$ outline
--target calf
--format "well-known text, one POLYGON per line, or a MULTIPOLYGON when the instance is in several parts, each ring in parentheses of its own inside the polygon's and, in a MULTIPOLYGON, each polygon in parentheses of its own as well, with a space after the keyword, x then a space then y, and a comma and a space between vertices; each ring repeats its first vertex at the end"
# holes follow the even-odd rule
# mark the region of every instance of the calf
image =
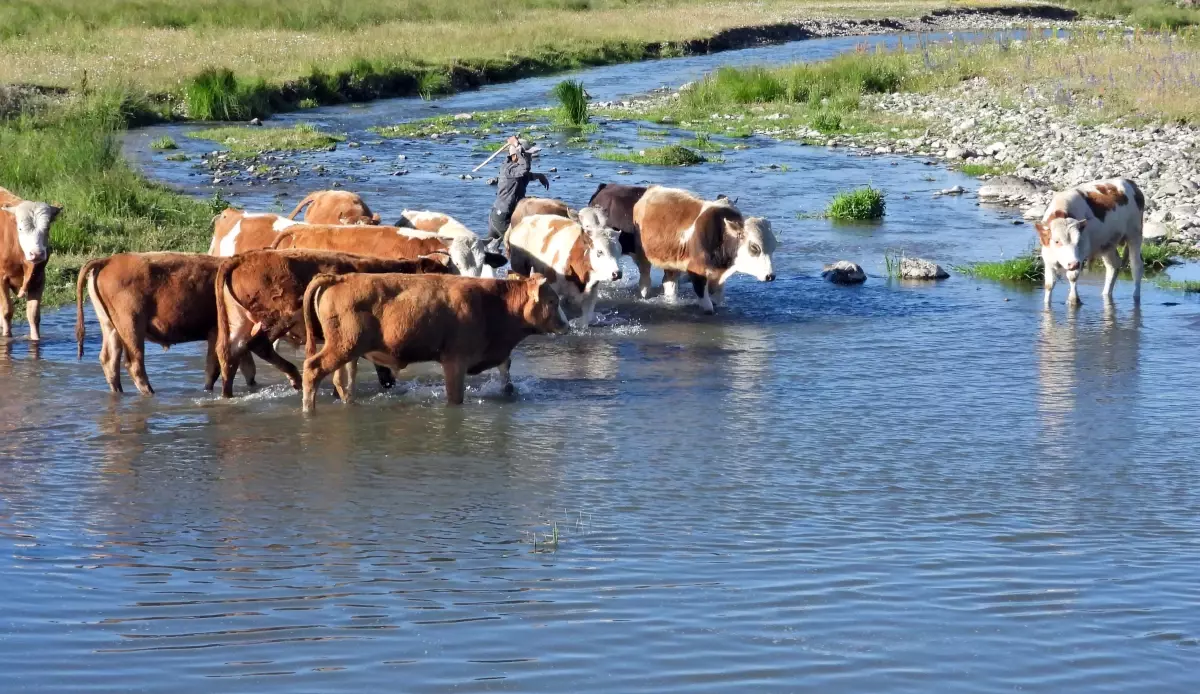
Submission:
POLYGON ((14 308, 9 292, 15 292, 17 297, 26 299, 26 310, 31 340, 40 341, 40 303, 44 287, 45 268, 49 255, 49 230, 51 224, 61 211, 60 207, 42 202, 27 201, 0 187, 0 337, 11 337, 14 308))
POLYGON ((1041 221, 1035 223, 1044 265, 1044 302, 1049 307, 1052 293, 1059 271, 1064 271, 1070 286, 1067 304, 1078 305, 1077 281, 1084 264, 1097 257, 1103 260, 1107 271, 1101 297, 1110 302, 1117 274, 1123 264, 1130 263, 1135 286, 1133 296, 1135 302, 1140 300, 1140 286, 1143 274, 1143 263, 1141 255, 1143 217, 1146 202, 1143 193, 1132 180, 1121 178, 1089 182, 1072 189, 1056 193, 1047 208, 1041 221), (1120 256, 1117 247, 1123 243, 1126 249, 1124 257, 1120 256))
MULTIPOLYGON (((448 405, 463 403, 466 376, 499 366, 507 391, 511 391, 510 370, 512 349, 530 334, 565 332, 567 323, 555 294, 540 276, 494 280, 432 275, 356 274, 318 276, 311 282, 304 296, 304 315, 307 333, 307 356, 303 371, 303 411, 313 411, 317 387, 325 376, 364 356, 376 363, 399 370, 414 362, 440 362, 445 376, 448 405), (324 335, 324 346, 317 348, 317 330, 324 335)), ((343 400, 352 393, 342 392, 343 400)))
POLYGON ((446 263, 454 273, 472 277, 491 276, 494 268, 503 266, 507 261, 502 255, 487 252, 480 239, 460 236, 448 236, 404 228, 381 226, 345 226, 307 225, 303 228, 290 229, 281 233, 272 247, 277 249, 296 248, 337 251, 385 258, 415 260, 424 256, 439 256, 446 259, 446 263))
POLYGON ((648 299, 651 285, 650 269, 654 266, 664 269, 663 289, 666 295, 675 296, 679 274, 685 271, 689 273, 703 310, 710 314, 723 300, 724 284, 734 272, 743 272, 763 281, 773 281, 775 277, 771 257, 777 243, 768 220, 756 217, 745 218, 726 197, 713 201, 704 201, 683 190, 651 186, 634 206, 634 221, 639 231, 639 248, 635 256, 640 272, 639 284, 641 296, 648 299))
POLYGON ((618 263, 621 252, 616 231, 605 224, 603 212, 589 206, 579 212, 579 223, 563 216, 547 215, 527 216, 508 230, 505 239, 513 271, 524 276, 536 272, 545 276, 559 296, 582 309, 581 323, 585 326, 591 323, 594 314, 599 282, 617 281, 623 276, 618 263))
POLYGON ((549 215, 577 219, 577 213, 569 208, 566 203, 556 199, 533 197, 526 197, 519 201, 511 217, 509 224, 510 230, 518 226, 524 218, 536 215, 549 215))
MULTIPOLYGON (((218 268, 215 281, 217 325, 216 352, 223 382, 222 397, 231 397, 234 371, 254 339, 260 336, 271 342, 285 338, 299 347, 305 339, 301 309, 304 291, 313 277, 321 273, 342 274, 351 272, 374 273, 445 273, 449 270, 440 262, 423 258, 416 261, 394 260, 320 251, 296 250, 278 251, 261 250, 247 252, 223 261, 218 268)), ((299 383, 299 372, 286 360, 285 372, 292 383, 299 383)), ((390 372, 384 369, 381 379, 386 388, 395 383, 390 372)))
POLYGON ((294 220, 298 214, 307 207, 304 218, 305 223, 316 224, 339 224, 343 225, 362 224, 372 225, 380 223, 380 216, 372 212, 360 196, 352 192, 335 190, 325 190, 309 193, 287 217, 294 220))
POLYGON ((280 232, 301 223, 282 216, 270 213, 249 213, 228 207, 213 219, 213 236, 208 253, 215 256, 227 257, 250 250, 269 248, 276 240, 280 232))
POLYGON ((478 236, 464 225, 452 217, 443 213, 424 210, 406 210, 402 211, 400 219, 396 223, 395 227, 409 228, 432 233, 447 237, 462 237, 478 241, 478 236))
POLYGON ((638 229, 633 217, 634 207, 648 189, 644 187, 605 183, 601 183, 596 190, 589 201, 589 205, 601 209, 606 214, 609 224, 620 232, 622 251, 623 255, 636 255, 638 248, 638 229))
MULTIPOLYGON (((146 339, 166 347, 192 341, 208 340, 205 389, 211 391, 217 375, 215 345, 217 324, 214 279, 221 259, 203 254, 173 253, 127 253, 90 261, 81 268, 77 281, 77 311, 76 334, 78 356, 82 359, 85 334, 83 295, 85 283, 102 332, 101 364, 111 390, 122 393, 119 366, 123 353, 126 366, 139 391, 146 395, 154 394, 145 371, 144 352, 146 339)), ((290 365, 278 355, 264 337, 251 341, 250 350, 285 371, 290 365)))

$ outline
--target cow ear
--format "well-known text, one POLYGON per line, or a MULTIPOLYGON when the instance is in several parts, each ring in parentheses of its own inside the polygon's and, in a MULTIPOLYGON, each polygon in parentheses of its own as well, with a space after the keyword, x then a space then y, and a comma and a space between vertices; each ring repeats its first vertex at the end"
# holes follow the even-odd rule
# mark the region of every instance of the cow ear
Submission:
POLYGON ((5 206, 0 206, 0 211, 11 213, 15 213, 15 206, 3 205, 5 206))
POLYGON ((732 220, 728 218, 724 220, 724 227, 725 233, 739 239, 744 235, 744 225, 736 225, 732 220))
POLYGON ((1087 220, 1082 219, 1077 222, 1076 226, 1079 231, 1082 231, 1085 227, 1087 223, 1087 220))
POLYGON ((1042 246, 1048 246, 1050 241, 1050 231, 1049 227, 1041 222, 1035 222, 1035 228, 1040 242, 1042 246))
POLYGON ((61 205, 56 204, 52 204, 49 206, 50 216, 50 220, 53 221, 61 213, 62 209, 61 205))

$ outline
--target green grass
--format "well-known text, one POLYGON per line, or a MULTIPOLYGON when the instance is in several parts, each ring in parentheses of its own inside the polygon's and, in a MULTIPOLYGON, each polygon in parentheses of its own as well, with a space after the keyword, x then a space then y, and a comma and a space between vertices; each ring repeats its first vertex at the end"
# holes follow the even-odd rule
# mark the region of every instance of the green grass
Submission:
POLYGON ((1035 249, 1027 253, 1013 258, 997 261, 987 261, 974 263, 964 266, 955 266, 957 271, 967 276, 997 281, 1040 285, 1043 281, 1044 275, 1044 267, 1039 252, 1035 249))
POLYGON ((961 173, 974 177, 978 177, 986 175, 996 175, 1011 174, 1016 168, 1010 164, 981 164, 969 163, 960 165, 958 168, 961 173))
POLYGON ((882 218, 885 214, 886 202, 883 192, 868 185, 853 190, 837 193, 827 207, 825 213, 828 218, 838 220, 873 220, 882 218))
POLYGON ((150 182, 134 171, 121 156, 121 143, 126 122, 128 95, 105 91, 85 98, 72 98, 58 108, 0 121, 0 182, 24 198, 58 203, 64 209, 51 227, 51 255, 44 301, 48 307, 73 299, 74 273, 88 257, 118 252, 169 249, 201 252, 207 248, 213 211, 209 205, 150 182))
POLYGON ((299 100, 297 104, 297 108, 303 110, 315 108, 319 106, 319 102, 314 99, 310 97, 299 100))
POLYGON ((427 70, 420 74, 417 81, 417 92, 424 100, 430 100, 438 96, 447 94, 453 91, 451 81, 449 75, 445 72, 438 70, 427 70))
POLYGON ((558 103, 557 115, 560 121, 570 126, 579 127, 586 125, 589 121, 588 100, 582 81, 574 80, 564 80, 556 85, 552 91, 552 94, 558 103))
POLYGON ((643 150, 639 152, 628 152, 611 150, 597 153, 597 157, 604 160, 627 162, 643 165, 678 167, 701 164, 711 160, 685 147, 677 145, 668 145, 663 147, 643 150))
POLYGON ((300 123, 290 128, 242 126, 225 126, 194 131, 187 133, 188 137, 215 141, 229 148, 230 152, 236 156, 251 156, 267 151, 290 151, 330 149, 336 147, 336 143, 344 141, 345 135, 325 133, 310 124, 300 123))
POLYGON ((174 139, 169 136, 163 136, 151 142, 150 148, 154 150, 173 150, 178 148, 178 146, 174 139))
POLYGON ((1186 293, 1200 293, 1200 281, 1192 280, 1172 280, 1165 278, 1156 283, 1161 287, 1165 289, 1179 291, 1186 293))
POLYGON ((695 151, 706 152, 721 152, 724 148, 720 143, 714 142, 709 134, 701 132, 696 132, 692 138, 680 141, 678 145, 695 151))
POLYGON ((1145 269, 1147 273, 1157 272, 1161 271, 1172 265, 1178 264, 1176 253, 1166 246, 1162 245, 1145 243, 1142 247, 1142 256, 1145 269))
POLYGON ((261 80, 249 81, 239 80, 231 70, 226 68, 206 68, 188 82, 184 91, 188 117, 197 120, 217 120, 226 121, 245 120, 269 115, 272 110, 267 85, 261 80))

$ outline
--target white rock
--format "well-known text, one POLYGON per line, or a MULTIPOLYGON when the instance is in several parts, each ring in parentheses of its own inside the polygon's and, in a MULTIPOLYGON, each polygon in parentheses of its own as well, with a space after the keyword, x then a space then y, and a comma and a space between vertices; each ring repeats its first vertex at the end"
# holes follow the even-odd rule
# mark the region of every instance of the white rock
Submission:
POLYGON ((942 267, 931 261, 917 258, 903 257, 900 262, 899 275, 901 279, 920 280, 938 280, 948 278, 949 274, 942 267))
POLYGON ((829 281, 836 284, 860 284, 866 281, 866 274, 860 266, 850 261, 841 260, 829 265, 825 265, 823 269, 822 276, 829 281))
POLYGON ((1143 240, 1153 240, 1165 238, 1170 234, 1166 225, 1160 222, 1147 221, 1143 225, 1143 240))
POLYGON ((1023 211, 1023 218, 1031 220, 1039 220, 1044 216, 1047 205, 1035 204, 1023 211))

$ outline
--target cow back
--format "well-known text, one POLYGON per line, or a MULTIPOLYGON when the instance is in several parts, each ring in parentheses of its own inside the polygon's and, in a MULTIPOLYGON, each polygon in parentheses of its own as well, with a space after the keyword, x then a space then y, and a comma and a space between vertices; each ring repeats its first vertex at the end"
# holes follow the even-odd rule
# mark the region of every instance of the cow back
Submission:
POLYGON ((221 258, 201 254, 174 253, 133 253, 115 255, 95 274, 95 286, 106 309, 113 315, 124 313, 145 321, 147 338, 159 344, 168 345, 207 339, 216 326, 215 277, 221 258))

